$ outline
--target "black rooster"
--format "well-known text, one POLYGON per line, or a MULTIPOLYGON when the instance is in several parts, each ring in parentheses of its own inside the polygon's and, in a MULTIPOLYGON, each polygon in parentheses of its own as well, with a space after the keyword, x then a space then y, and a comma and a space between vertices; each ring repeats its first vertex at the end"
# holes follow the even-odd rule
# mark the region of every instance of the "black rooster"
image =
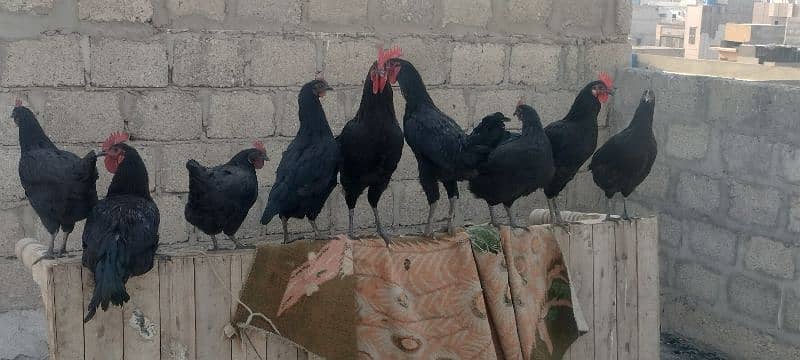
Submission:
POLYGON ((128 141, 128 134, 117 133, 111 135, 103 145, 106 169, 114 175, 106 197, 97 203, 88 217, 83 235, 83 250, 82 265, 94 273, 95 288, 87 310, 84 322, 91 321, 99 305, 105 312, 110 304, 121 306, 130 299, 124 285, 130 277, 144 274, 152 269, 159 239, 158 234, 160 219, 159 210, 150 195, 147 170, 144 163, 136 150, 123 142, 128 141))
POLYGON ((46 135, 32 112, 17 100, 11 115, 19 129, 19 139, 21 150, 19 165, 19 176, 27 198, 51 236, 47 252, 44 258, 52 258, 56 255, 60 256, 65 253, 68 237, 73 230, 75 223, 86 218, 97 202, 96 183, 98 176, 96 166, 97 154, 92 150, 82 159, 72 153, 58 149, 46 135), (63 242, 57 254, 54 253, 55 238, 60 228, 64 233, 63 242))
POLYGON ((490 154, 487 160, 479 168, 479 175, 469 181, 469 189, 477 197, 485 200, 489 207, 491 222, 494 226, 498 225, 493 209, 496 204, 503 204, 508 215, 511 227, 519 227, 515 222, 511 207, 516 200, 532 193, 549 183, 554 173, 554 169, 551 145, 544 131, 538 114, 532 107, 520 103, 517 107, 514 114, 519 118, 523 125, 521 134, 506 133, 503 140, 490 154))
POLYGON ((447 192, 450 204, 447 226, 448 233, 452 234, 456 231, 453 224, 456 204, 459 193, 457 181, 469 179, 477 175, 476 166, 485 160, 492 148, 490 144, 484 144, 479 141, 469 144, 466 135, 456 122, 441 111, 434 103, 429 94, 419 73, 410 62, 400 59, 390 59, 386 67, 397 74, 396 80, 399 84, 406 103, 403 120, 403 128, 406 141, 411 148, 417 160, 420 182, 429 204, 429 212, 424 235, 432 236, 432 224, 437 202, 440 196, 438 182, 442 182, 447 192))
POLYGON ((377 231, 387 245, 391 244, 390 237, 382 227, 377 206, 383 192, 387 189, 392 175, 396 169, 401 157, 404 142, 403 134, 396 117, 393 102, 393 92, 388 80, 396 78, 395 69, 386 68, 386 61, 401 55, 400 49, 396 48, 385 52, 379 48, 378 59, 370 69, 363 88, 361 102, 356 116, 346 124, 338 138, 342 154, 342 164, 340 178, 349 212, 348 236, 354 238, 354 209, 358 199, 364 190, 368 187, 368 200, 373 212, 377 231))
POLYGON ((255 141, 252 148, 241 151, 225 164, 210 168, 206 168, 193 159, 186 162, 186 167, 189 172, 189 195, 184 214, 187 221, 205 233, 211 236, 213 246, 212 250, 218 250, 216 235, 223 231, 233 243, 237 249, 249 247, 237 241, 235 235, 258 196, 258 184, 255 170, 263 168, 266 159, 266 150, 262 141, 255 141))
POLYGON ((596 149, 598 133, 597 118, 602 106, 613 92, 613 81, 607 73, 601 73, 598 80, 589 83, 580 91, 565 118, 561 120, 548 125, 545 130, 551 144, 555 168, 555 173, 551 181, 544 188, 545 195, 547 196, 550 213, 554 218, 556 224, 565 225, 557 206, 555 199, 564 188, 574 177, 580 168, 596 149))
POLYGON ((606 197, 610 199, 618 192, 623 195, 623 210, 622 219, 630 220, 627 210, 627 198, 635 189, 649 174, 657 155, 657 144, 652 127, 655 103, 655 94, 650 90, 645 90, 633 118, 628 127, 612 137, 593 155, 589 168, 592 172, 594 181, 605 193, 606 197))
POLYGON ((275 215, 279 215, 283 226, 284 243, 289 243, 287 222, 289 218, 308 218, 317 238, 321 238, 315 220, 321 211, 328 197, 337 184, 337 175, 340 162, 340 150, 327 121, 320 99, 331 88, 322 78, 304 84, 298 96, 300 127, 297 134, 283 154, 277 170, 276 180, 270 192, 267 205, 261 219, 262 224, 267 225, 275 215))

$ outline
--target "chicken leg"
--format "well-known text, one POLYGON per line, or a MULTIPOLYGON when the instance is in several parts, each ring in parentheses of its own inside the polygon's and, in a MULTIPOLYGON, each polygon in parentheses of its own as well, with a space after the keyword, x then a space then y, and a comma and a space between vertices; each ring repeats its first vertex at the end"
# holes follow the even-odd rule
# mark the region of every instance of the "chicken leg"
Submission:
POLYGON ((309 219, 309 223, 310 223, 313 230, 315 239, 318 240, 322 240, 323 238, 320 232, 319 231, 317 226, 314 220, 309 219))
POLYGON ((490 219, 490 224, 495 227, 499 228, 499 224, 496 219, 496 215, 494 209, 495 208, 487 203, 489 209, 490 219))
POLYGON ((627 209, 627 198, 625 197, 623 197, 623 210, 622 219, 627 221, 630 220, 631 220, 631 218, 628 214, 627 209))
POLYGON ((208 249, 208 251, 218 251, 219 249, 216 237, 215 235, 210 235, 212 242, 212 248, 208 249))
POLYGON ((450 203, 447 225, 447 231, 450 236, 456 235, 455 234, 454 220, 455 216, 455 210, 457 199, 457 197, 450 197, 449 200, 449 205, 450 203))
POLYGON ((350 208, 348 212, 349 219, 348 232, 348 236, 351 240, 355 238, 354 229, 354 209, 350 208))
POLYGON ((56 235, 57 235, 57 231, 53 233, 51 233, 50 243, 49 241, 48 249, 45 253, 43 257, 43 258, 50 259, 54 259, 55 257, 54 251, 56 235))
POLYGON ((227 235, 228 237, 234 244, 235 249, 248 249, 255 248, 255 246, 253 245, 244 244, 236 239, 235 234, 231 235, 227 235))
POLYGON ((287 244, 290 243, 288 235, 288 218, 281 216, 280 219, 282 224, 283 238, 283 244, 287 244))
POLYGON ((67 241, 71 232, 64 232, 63 242, 60 248, 58 253, 55 254, 56 257, 61 257, 65 256, 66 253, 67 241))
POLYGON ((423 235, 426 237, 431 237, 432 235, 432 223, 434 214, 436 210, 437 204, 438 203, 434 202, 429 204, 429 213, 428 215, 427 222, 423 235))
POLYGON ((382 238, 385 242, 387 247, 391 245, 393 243, 388 233, 386 233, 382 226, 378 210, 376 207, 372 207, 373 214, 375 219, 376 229, 378 233, 382 238))
POLYGON ((504 207, 506 211, 509 218, 509 223, 512 228, 517 228, 521 229, 528 230, 526 227, 520 226, 516 223, 515 218, 513 214, 511 206, 504 205, 504 207))

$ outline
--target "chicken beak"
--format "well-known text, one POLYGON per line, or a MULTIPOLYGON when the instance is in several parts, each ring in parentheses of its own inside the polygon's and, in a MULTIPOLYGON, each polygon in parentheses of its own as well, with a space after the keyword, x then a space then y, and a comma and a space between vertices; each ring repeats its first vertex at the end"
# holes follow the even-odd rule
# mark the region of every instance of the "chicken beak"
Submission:
MULTIPOLYGON (((511 119, 507 117, 503 117, 502 121, 505 122, 510 122, 511 120, 511 119)), ((515 113, 516 115, 516 112, 515 113)))
POLYGON ((94 153, 95 151, 95 156, 100 157, 102 157, 106 155, 106 152, 102 150, 95 150, 94 153))
POLYGON ((266 154, 262 154, 262 155, 261 159, 265 161, 268 161, 269 159, 267 155, 266 154))

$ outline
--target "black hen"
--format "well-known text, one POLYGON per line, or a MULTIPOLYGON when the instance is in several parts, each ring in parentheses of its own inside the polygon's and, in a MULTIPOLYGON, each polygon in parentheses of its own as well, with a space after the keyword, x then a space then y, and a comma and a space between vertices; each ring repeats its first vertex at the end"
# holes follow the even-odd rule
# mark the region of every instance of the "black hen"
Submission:
POLYGON ((265 159, 267 161, 266 150, 262 142, 255 141, 252 148, 241 151, 225 164, 210 168, 206 168, 193 159, 186 162, 186 167, 189 172, 189 195, 184 214, 187 221, 205 233, 211 236, 213 246, 212 250, 218 250, 216 235, 223 231, 235 245, 236 249, 248 247, 236 239, 235 235, 258 196, 258 184, 255 170, 263 168, 265 159))
POLYGON ((397 79, 406 102, 403 120, 404 135, 418 162, 419 178, 429 204, 429 213, 424 234, 429 237, 432 233, 432 222, 438 200, 440 196, 438 182, 442 182, 447 192, 450 203, 450 208, 447 227, 450 234, 456 232, 453 224, 456 199, 459 195, 457 181, 469 179, 477 175, 477 166, 485 160, 492 148, 491 144, 484 144, 479 141, 469 144, 465 133, 456 122, 441 111, 433 102, 424 84, 420 74, 410 62, 400 59, 392 59, 387 62, 390 68, 398 74, 397 79))
POLYGON ((321 237, 315 222, 328 197, 337 184, 337 175, 340 162, 340 151, 326 118, 320 99, 327 91, 333 89, 323 80, 319 79, 309 82, 303 86, 298 96, 300 127, 297 134, 283 154, 277 170, 276 180, 270 192, 267 205, 261 219, 262 224, 267 225, 275 215, 279 215, 282 222, 284 243, 289 243, 287 223, 289 218, 308 218, 317 238, 321 237))
POLYGON ((589 168, 592 172, 594 181, 604 192, 609 200, 618 192, 623 195, 623 213, 622 218, 626 220, 630 219, 627 212, 626 199, 649 174, 657 155, 657 143, 652 128, 655 103, 655 96, 651 90, 645 90, 633 118, 628 127, 612 137, 593 155, 589 168))
POLYGON ((121 306, 130 299, 124 285, 130 277, 144 274, 152 269, 159 239, 158 234, 160 219, 159 210, 150 195, 147 170, 141 158, 136 150, 124 143, 128 138, 127 134, 118 133, 111 136, 104 144, 106 169, 114 175, 106 197, 97 203, 87 220, 83 236, 83 251, 82 264, 94 274, 95 288, 88 307, 84 322, 91 320, 99 305, 105 312, 110 304, 121 306))
POLYGON ((467 147, 476 147, 485 146, 488 148, 493 148, 502 143, 520 135, 505 130, 505 123, 511 120, 504 115, 501 111, 485 116, 481 121, 472 131, 467 137, 467 147))
POLYGON ((54 248, 55 238, 60 228, 64 233, 63 242, 57 255, 63 255, 66 250, 67 240, 74 227, 75 223, 86 218, 97 202, 96 183, 98 176, 96 165, 97 156, 92 150, 82 159, 72 153, 58 149, 46 135, 32 112, 17 100, 12 116, 19 129, 19 139, 21 150, 19 165, 19 176, 27 198, 51 236, 46 258, 54 257, 54 248))
POLYGON ((580 168, 596 149, 598 133, 597 117, 601 109, 601 105, 607 101, 613 90, 611 77, 601 72, 599 80, 591 82, 584 87, 579 93, 565 118, 561 120, 548 125, 545 130, 551 144, 555 168, 555 173, 551 181, 544 188, 545 195, 547 196, 550 213, 554 216, 555 223, 561 225, 565 223, 561 217, 555 199, 564 188, 574 177, 580 168))
POLYGON ((342 155, 342 164, 340 178, 349 212, 348 236, 354 238, 354 209, 358 199, 364 190, 368 187, 368 200, 372 209, 378 234, 383 238, 388 246, 391 242, 389 236, 382 227, 377 206, 381 196, 388 186, 392 175, 396 169, 401 157, 404 142, 403 134, 396 117, 393 102, 393 92, 387 80, 394 77, 393 69, 384 69, 386 60, 400 55, 400 49, 393 49, 387 52, 379 51, 378 60, 370 69, 363 88, 361 102, 356 116, 346 124, 337 140, 340 144, 342 155))
POLYGON ((521 134, 506 133, 505 138, 490 154, 486 162, 479 167, 479 175, 469 181, 469 189, 477 197, 485 200, 488 204, 492 224, 498 226, 492 206, 503 204, 509 217, 511 226, 518 227, 515 222, 511 207, 515 201, 521 197, 529 195, 550 182, 554 173, 554 169, 551 145, 542 127, 541 121, 536 111, 531 106, 520 104, 514 113, 524 125, 521 134))

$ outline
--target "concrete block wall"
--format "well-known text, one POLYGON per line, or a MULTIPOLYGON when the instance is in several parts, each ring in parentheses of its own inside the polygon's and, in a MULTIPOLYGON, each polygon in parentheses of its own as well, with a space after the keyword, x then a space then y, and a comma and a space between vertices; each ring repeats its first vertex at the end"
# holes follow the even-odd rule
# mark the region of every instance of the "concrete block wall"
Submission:
MULTIPOLYGON (((422 73, 437 104, 467 129, 488 112, 511 112, 520 97, 534 104, 547 122, 563 117, 578 90, 601 70, 612 71, 628 63, 630 50, 626 42, 631 13, 627 0, 467 0, 403 1, 367 0, 192 0, 0 0, 0 105, 9 107, 17 96, 36 113, 47 132, 59 146, 83 154, 95 147, 112 131, 127 130, 147 163, 153 192, 162 214, 162 240, 166 243, 185 241, 193 236, 182 216, 188 186, 184 162, 192 157, 204 164, 221 164, 256 138, 263 140, 272 160, 258 173, 261 195, 240 233, 247 239, 275 239, 281 225, 271 223, 264 238, 258 221, 282 151, 298 129, 296 95, 301 85, 321 72, 336 89, 324 99, 324 107, 335 133, 354 115, 368 66, 376 59, 376 43, 398 44, 422 73)), ((24 236, 47 237, 25 198, 17 177, 17 130, 10 119, 0 122, 0 266, 0 312, 36 308, 39 303, 35 286, 13 255, 13 243, 24 236)), ((426 205, 416 178, 416 163, 408 148, 381 205, 384 220, 398 233, 413 230, 424 221, 426 205)), ((595 208, 600 200, 584 172, 560 200, 573 209, 595 208)), ((334 192, 318 223, 325 229, 343 230, 348 222, 339 190, 334 192)), ((488 217, 485 205, 471 198, 464 186, 460 211, 464 221, 485 221, 488 217)), ((544 202, 541 193, 518 202, 515 210, 520 218, 544 202)), ((370 227, 373 219, 364 201, 357 210, 359 226, 370 227)), ((103 170, 98 186, 101 196, 110 182, 110 176, 103 170)), ((304 221, 291 221, 293 232, 310 231, 304 221)), ((77 250, 82 226, 78 226, 69 247, 77 250)), ((396 106, 402 115, 403 98, 396 92, 396 106)), ((0 358, 15 357, 0 350, 0 358)), ((447 206, 440 206, 442 219, 447 206)))
MULTIPOLYGON (((800 162, 800 87, 627 69, 617 78, 618 92, 610 119, 612 133, 628 125, 644 87, 654 88, 657 99, 654 125, 660 152, 650 176, 632 196, 631 206, 637 213, 659 213, 663 330, 675 332, 726 352, 734 359, 796 359, 800 353, 800 220, 800 191, 798 187, 800 162)), ((622 203, 618 199, 611 204, 618 212, 622 203)))

